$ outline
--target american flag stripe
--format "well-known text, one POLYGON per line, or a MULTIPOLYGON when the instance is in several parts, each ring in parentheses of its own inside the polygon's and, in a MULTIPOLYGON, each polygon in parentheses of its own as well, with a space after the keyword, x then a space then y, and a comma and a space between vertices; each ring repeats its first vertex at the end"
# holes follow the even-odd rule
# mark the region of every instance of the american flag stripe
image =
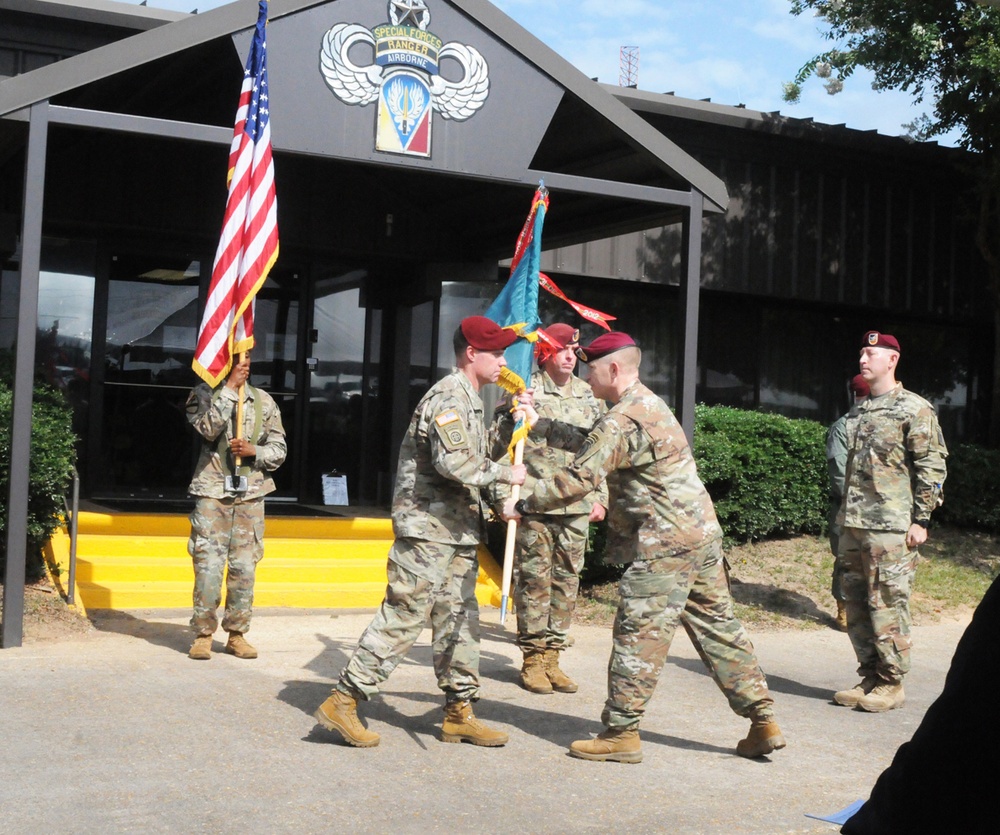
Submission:
POLYGON ((261 0, 258 20, 246 66, 229 156, 228 184, 229 190, 220 238, 193 364, 196 373, 213 387, 221 382, 232 367, 233 355, 253 347, 254 299, 278 256, 277 210, 270 134, 265 29, 268 2, 261 0))

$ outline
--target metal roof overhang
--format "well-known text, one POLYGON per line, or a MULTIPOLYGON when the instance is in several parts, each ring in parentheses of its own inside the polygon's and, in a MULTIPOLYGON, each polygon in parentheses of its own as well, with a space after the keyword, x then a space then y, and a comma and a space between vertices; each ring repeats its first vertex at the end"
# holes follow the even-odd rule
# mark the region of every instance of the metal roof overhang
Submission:
MULTIPOLYGON (((526 191, 541 181, 558 197, 559 211, 551 213, 546 226, 546 246, 564 246, 595 238, 650 226, 680 221, 692 205, 692 192, 625 182, 539 168, 527 169, 520 178, 504 178, 469 171, 459 175, 445 172, 419 171, 391 164, 380 165, 362 162, 347 156, 325 156, 326 160, 355 165, 364 165, 391 178, 394 187, 404 192, 410 180, 419 191, 420 181, 432 181, 438 213, 447 214, 450 207, 468 214, 468 205, 488 205, 490 210, 478 212, 477 245, 499 258, 510 256, 511 230, 517 230, 526 210, 526 191)), ((87 130, 126 133, 191 142, 228 146, 232 138, 231 128, 166 119, 56 105, 47 106, 47 124, 87 130)), ((22 110, 5 117, 12 121, 27 121, 30 110, 22 110)), ((279 169, 281 152, 276 150, 279 169)))
MULTIPOLYGON (((587 78, 485 0, 447 0, 563 88, 563 97, 538 147, 534 162, 512 177, 485 176, 475 170, 432 172, 396 156, 374 161, 326 153, 328 159, 366 166, 397 179, 434 178, 436 193, 442 182, 465 181, 475 188, 504 234, 488 235, 488 248, 500 257, 509 256, 510 228, 520 228, 526 199, 506 199, 507 189, 533 185, 543 178, 553 193, 562 192, 558 209, 546 222, 546 246, 558 246, 681 221, 686 216, 695 190, 703 194, 705 212, 723 211, 729 199, 722 182, 604 89, 587 78)), ((191 16, 1 83, 0 116, 25 120, 27 105, 50 101, 49 123, 83 129, 169 136, 183 141, 229 143, 233 104, 242 76, 242 61, 233 45, 232 34, 246 31, 256 14, 257 0, 242 0, 200 15, 191 16)), ((271 22, 325 4, 320 0, 271 0, 271 22)), ((274 137, 275 156, 290 152, 274 137)))

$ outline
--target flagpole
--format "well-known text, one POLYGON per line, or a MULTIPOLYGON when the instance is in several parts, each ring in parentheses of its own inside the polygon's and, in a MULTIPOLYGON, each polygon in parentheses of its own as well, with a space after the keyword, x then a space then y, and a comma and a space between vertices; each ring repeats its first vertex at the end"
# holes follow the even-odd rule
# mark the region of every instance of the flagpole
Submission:
MULTIPOLYGON (((244 411, 245 385, 245 380, 239 387, 237 392, 238 400, 236 410, 236 422, 234 439, 242 439, 243 435, 244 411)), ((242 456, 234 456, 234 477, 242 464, 242 456)), ((237 364, 241 364, 244 360, 245 356, 245 352, 240 352, 237 356, 237 364)))
MULTIPOLYGON (((517 529, 518 524, 517 520, 512 519, 508 521, 504 553, 501 592, 500 624, 504 625, 508 608, 517 529)), ((515 445, 513 461, 514 466, 521 464, 523 459, 524 439, 522 438, 515 445)), ((520 485, 513 485, 511 489, 511 498, 515 503, 520 497, 520 485)))

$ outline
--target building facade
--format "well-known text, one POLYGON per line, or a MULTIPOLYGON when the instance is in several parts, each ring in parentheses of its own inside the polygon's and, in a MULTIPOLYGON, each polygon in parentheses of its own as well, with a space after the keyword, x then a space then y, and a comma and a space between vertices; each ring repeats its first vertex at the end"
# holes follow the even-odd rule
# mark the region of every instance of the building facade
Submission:
MULTIPOLYGON (((277 475, 278 500, 319 503, 323 473, 345 474, 353 513, 386 506, 399 443, 414 402, 451 366, 451 335, 462 316, 482 312, 496 295, 537 180, 544 179, 553 198, 544 236, 546 270, 569 296, 609 313, 644 346, 644 378, 688 419, 695 399, 830 421, 846 407, 845 380, 855 372, 858 337, 870 327, 897 333, 906 348, 899 376, 938 405, 951 440, 974 437, 981 423, 992 335, 964 195, 960 152, 765 114, 594 84, 484 0, 428 0, 412 20, 387 0, 271 0, 268 47, 281 254, 258 299, 253 383, 271 391, 284 413, 292 455, 277 475)), ((225 200, 225 161, 257 0, 244 0, 200 15, 178 15, 100 0, 77 3, 0 1, 0 179, 0 350, 15 347, 22 290, 37 257, 37 365, 75 406, 84 496, 93 499, 182 499, 197 449, 181 408, 195 378, 190 366, 225 200), (43 205, 34 235, 26 207, 34 194, 43 205), (44 135, 41 170, 31 148, 44 135)), ((542 320, 574 319, 569 307, 545 296, 542 320)))

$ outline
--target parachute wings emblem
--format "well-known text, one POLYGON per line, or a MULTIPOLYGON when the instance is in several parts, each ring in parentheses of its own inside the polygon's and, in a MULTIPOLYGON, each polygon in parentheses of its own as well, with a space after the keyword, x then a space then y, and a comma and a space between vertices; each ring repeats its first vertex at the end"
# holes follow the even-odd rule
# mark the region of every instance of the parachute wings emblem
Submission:
POLYGON ((383 80, 383 69, 375 64, 364 67, 358 66, 350 60, 349 51, 355 44, 365 44, 375 48, 375 39, 371 31, 360 25, 342 23, 332 27, 324 36, 320 55, 321 71, 326 82, 338 98, 347 104, 364 106, 377 100, 383 80))
POLYGON ((482 54, 473 47, 453 42, 444 45, 440 51, 440 60, 449 58, 458 62, 464 70, 462 80, 452 83, 440 75, 435 76, 430 85, 433 108, 441 114, 443 118, 458 121, 464 121, 474 115, 485 104, 489 91, 488 66, 482 54))

